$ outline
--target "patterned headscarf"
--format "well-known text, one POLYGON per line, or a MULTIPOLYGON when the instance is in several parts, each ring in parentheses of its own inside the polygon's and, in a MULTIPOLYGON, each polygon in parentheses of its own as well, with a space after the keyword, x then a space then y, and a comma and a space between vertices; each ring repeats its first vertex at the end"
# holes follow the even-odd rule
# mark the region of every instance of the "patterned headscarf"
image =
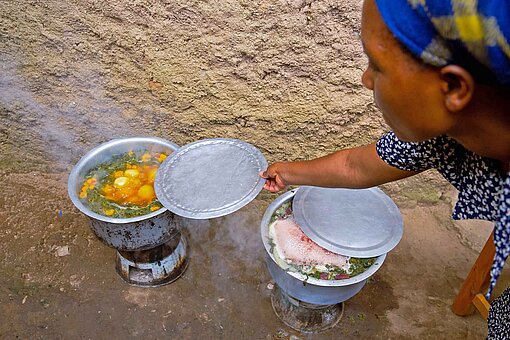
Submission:
MULTIPOLYGON (((510 86, 510 0, 375 0, 385 23, 394 36, 414 55, 428 64, 439 67, 451 64, 455 64, 464 67, 480 82, 510 86)), ((510 174, 503 186, 499 206, 498 219, 495 224, 494 237, 496 252, 491 272, 491 279, 487 297, 489 298, 510 251, 510 174)))
POLYGON ((412 54, 421 59, 426 63, 435 66, 444 66, 450 64, 455 64, 464 67, 480 82, 510 86, 510 1, 506 0, 375 0, 385 23, 393 34, 412 54))

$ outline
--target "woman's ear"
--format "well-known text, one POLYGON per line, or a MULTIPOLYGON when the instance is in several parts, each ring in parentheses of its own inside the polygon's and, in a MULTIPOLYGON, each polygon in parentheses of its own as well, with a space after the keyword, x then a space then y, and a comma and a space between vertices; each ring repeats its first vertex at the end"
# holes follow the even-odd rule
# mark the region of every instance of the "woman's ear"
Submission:
POLYGON ((471 100, 473 96, 475 88, 475 81, 471 74, 462 67, 455 65, 448 65, 440 69, 440 75, 442 83, 441 87, 444 95, 444 104, 448 111, 453 112, 457 112, 465 108, 471 100))

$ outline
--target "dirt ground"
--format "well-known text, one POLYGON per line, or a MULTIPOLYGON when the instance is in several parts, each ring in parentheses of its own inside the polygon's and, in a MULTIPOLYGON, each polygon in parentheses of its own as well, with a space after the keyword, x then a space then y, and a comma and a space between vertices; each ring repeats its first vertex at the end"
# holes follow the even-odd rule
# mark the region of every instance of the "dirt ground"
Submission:
MULTIPOLYGON (((270 162, 278 160, 309 159, 337 149, 373 141, 387 129, 371 99, 371 94, 362 88, 360 78, 365 62, 359 39, 360 0, 335 1, 285 0, 275 1, 46 1, 2 1, 0 8, 0 284, 0 339, 161 339, 165 338, 262 339, 484 339, 487 323, 477 314, 461 318, 449 311, 452 301, 492 228, 490 223, 478 221, 455 222, 450 219, 455 193, 433 170, 409 180, 382 186, 400 207, 406 229, 402 241, 388 256, 386 262, 359 294, 347 301, 344 317, 333 330, 313 335, 302 334, 282 324, 272 310, 268 285, 272 281, 264 265, 264 251, 259 232, 261 215, 276 195, 265 192, 243 209, 225 217, 203 221, 187 220, 184 226, 190 241, 190 266, 182 277, 172 284, 156 288, 139 288, 126 285, 114 271, 115 250, 102 243, 90 230, 88 218, 75 209, 67 195, 67 177, 72 167, 88 149, 112 138, 143 135, 163 137, 181 145, 204 138, 225 137, 242 139, 257 146, 270 162), (69 255, 58 256, 59 247, 68 247, 69 255)), ((495 295, 510 283, 509 270, 504 271, 495 295)))

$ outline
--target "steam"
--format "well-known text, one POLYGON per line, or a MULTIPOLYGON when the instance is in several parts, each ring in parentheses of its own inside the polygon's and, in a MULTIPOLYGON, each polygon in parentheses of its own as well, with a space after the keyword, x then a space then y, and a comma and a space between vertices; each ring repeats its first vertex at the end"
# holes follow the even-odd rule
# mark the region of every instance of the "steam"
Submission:
POLYGON ((191 261, 199 261, 208 264, 212 275, 232 275, 230 279, 240 282, 246 282, 251 281, 262 282, 267 273, 264 260, 265 251, 260 234, 260 227, 261 215, 255 201, 246 207, 237 212, 219 218, 208 220, 186 220, 185 225, 191 235, 191 261))
MULTIPOLYGON (((31 79, 21 78, 22 68, 18 62, 10 59, 7 54, 1 55, 2 69, 0 76, 0 105, 7 114, 9 128, 18 132, 23 129, 23 136, 34 140, 29 141, 28 147, 34 146, 43 150, 46 158, 64 166, 71 165, 89 149, 97 144, 113 138, 124 137, 131 131, 127 121, 122 115, 123 110, 116 103, 113 99, 105 97, 105 91, 102 84, 105 80, 97 72, 87 69, 81 69, 60 79, 54 75, 46 81, 35 76, 31 79)), ((9 143, 17 143, 17 140, 10 140, 9 143)))

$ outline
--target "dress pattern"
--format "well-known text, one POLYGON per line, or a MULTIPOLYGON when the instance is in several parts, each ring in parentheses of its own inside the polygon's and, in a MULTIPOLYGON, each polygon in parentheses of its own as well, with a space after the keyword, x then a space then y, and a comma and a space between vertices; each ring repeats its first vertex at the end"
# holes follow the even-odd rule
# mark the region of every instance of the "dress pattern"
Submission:
MULTIPOLYGON (((446 136, 442 136, 423 142, 404 142, 398 139, 393 132, 388 132, 380 138, 376 145, 377 153, 386 163, 402 170, 415 171, 421 171, 433 168, 438 170, 459 192, 458 199, 452 214, 453 219, 481 219, 495 222, 494 231, 494 241, 496 252, 491 271, 491 280, 487 296, 488 300, 510 252, 510 173, 503 174, 500 161, 480 156, 466 149, 455 140, 446 136)), ((510 322, 508 312, 510 300, 510 289, 507 289, 491 306, 489 317, 489 326, 498 324, 498 320, 505 324, 506 332, 509 332, 510 322)))

